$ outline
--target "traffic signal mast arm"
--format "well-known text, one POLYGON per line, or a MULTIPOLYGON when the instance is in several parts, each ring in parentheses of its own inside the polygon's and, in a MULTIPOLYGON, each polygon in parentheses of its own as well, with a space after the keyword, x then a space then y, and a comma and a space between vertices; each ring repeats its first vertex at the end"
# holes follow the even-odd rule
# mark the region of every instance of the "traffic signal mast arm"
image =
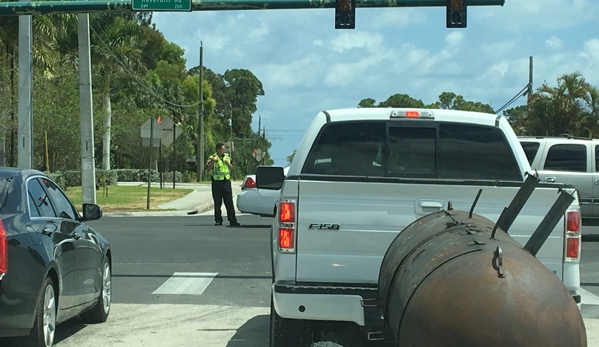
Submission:
MULTIPOLYGON (((93 1, 48 1, 26 2, 0 2, 0 16, 29 15, 34 15, 58 13, 84 13, 114 11, 132 11, 132 0, 93 1)), ((302 0, 203 0, 201 1, 192 1, 190 5, 191 11, 249 10, 280 9, 337 8, 337 0, 324 0, 318 1, 302 0)), ((448 0, 355 0, 355 7, 370 8, 403 7, 448 7, 448 0)), ((503 6, 506 0, 468 0, 467 6, 503 6)), ((182 11, 174 8, 168 9, 151 9, 147 11, 182 11)), ((137 0, 143 2, 150 2, 146 0, 137 0)), ((176 0, 170 0, 174 4, 176 0)))

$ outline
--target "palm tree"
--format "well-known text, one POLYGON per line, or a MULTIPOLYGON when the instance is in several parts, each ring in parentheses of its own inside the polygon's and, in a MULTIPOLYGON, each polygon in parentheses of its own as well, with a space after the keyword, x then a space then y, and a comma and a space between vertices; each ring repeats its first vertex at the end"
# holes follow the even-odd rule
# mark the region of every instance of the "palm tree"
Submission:
POLYGON ((137 20, 129 18, 122 14, 116 15, 108 13, 93 14, 90 25, 92 33, 92 54, 95 68, 100 76, 102 88, 102 95, 104 115, 104 126, 102 160, 102 170, 110 170, 111 138, 111 123, 112 119, 111 100, 111 78, 116 74, 141 69, 141 52, 140 46, 142 42, 140 28, 137 20))
POLYGON ((93 21, 90 25, 92 32, 92 58, 102 82, 102 105, 104 112, 104 134, 102 138, 102 170, 110 170, 111 129, 112 113, 110 98, 111 94, 111 79, 115 73, 130 72, 142 69, 141 58, 142 51, 140 47, 142 40, 140 27, 137 20, 132 19, 130 15, 122 14, 99 13, 93 15, 93 21))
POLYGON ((587 136, 592 129, 587 127, 586 131, 581 131, 584 125, 588 123, 589 115, 589 110, 586 100, 590 100, 589 94, 590 86, 581 74, 576 72, 571 74, 564 74, 557 79, 557 87, 551 87, 545 82, 531 98, 530 106, 524 120, 525 126, 529 135, 553 135, 568 134, 576 136, 587 136))
MULTIPOLYGON (((0 165, 4 165, 5 151, 5 135, 8 131, 11 135, 11 148, 10 153, 11 165, 14 165, 14 142, 16 127, 14 116, 15 112, 16 88, 15 80, 17 75, 15 71, 17 64, 16 52, 18 47, 19 30, 18 26, 19 20, 17 15, 9 17, 4 17, 0 24, 0 59, 4 63, 0 63, 0 81, 2 85, 0 92, 0 100, 3 105, 9 105, 0 109, 0 165)), ((65 34, 73 25, 76 15, 61 15, 34 16, 32 23, 33 30, 32 35, 33 62, 34 68, 41 68, 46 75, 51 75, 60 55, 56 50, 57 40, 65 34)))

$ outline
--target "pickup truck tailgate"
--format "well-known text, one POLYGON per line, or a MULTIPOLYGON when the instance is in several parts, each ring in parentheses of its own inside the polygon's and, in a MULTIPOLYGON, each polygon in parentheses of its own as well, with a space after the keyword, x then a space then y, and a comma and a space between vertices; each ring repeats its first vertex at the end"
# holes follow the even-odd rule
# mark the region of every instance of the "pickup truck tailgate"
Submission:
MULTIPOLYGON (((297 254, 296 281, 311 283, 376 284, 382 259, 391 242, 401 230, 420 217, 447 208, 450 200, 454 210, 469 210, 480 188, 484 189, 474 212, 496 222, 502 210, 507 207, 519 189, 518 185, 496 185, 489 183, 466 184, 453 181, 428 183, 415 180, 407 181, 381 182, 331 181, 307 180, 303 179, 299 181, 300 198, 298 202, 297 225, 297 254)), ((557 189, 539 187, 534 192, 509 231, 510 235, 522 245, 528 240, 557 197, 557 189)), ((564 248, 564 224, 563 217, 537 255, 538 259, 561 279, 564 248)))

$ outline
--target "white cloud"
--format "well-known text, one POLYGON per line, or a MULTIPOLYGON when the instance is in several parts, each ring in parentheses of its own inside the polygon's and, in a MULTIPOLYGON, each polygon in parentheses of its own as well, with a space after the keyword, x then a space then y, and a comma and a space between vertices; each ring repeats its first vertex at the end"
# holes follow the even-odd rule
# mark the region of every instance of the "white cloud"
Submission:
MULTIPOLYGON (((401 28, 420 25, 426 22, 426 12, 419 8, 389 8, 380 14, 380 10, 375 16, 369 16, 373 12, 371 8, 363 12, 372 11, 366 16, 365 20, 371 20, 373 29, 379 29, 385 27, 397 27, 401 28)), ((363 19, 357 13, 356 18, 356 22, 359 23, 363 19)))
POLYGON ((463 32, 457 31, 453 31, 446 35, 445 39, 446 43, 450 46, 457 46, 463 41, 464 37, 464 36, 463 32))
POLYGON ((525 29, 529 31, 562 29, 585 22, 596 20, 596 14, 599 13, 599 1, 592 0, 507 0, 503 7, 492 7, 476 9, 469 14, 469 19, 476 21, 483 21, 498 27, 503 31, 507 30, 520 32, 525 29))
POLYGON ((557 49, 561 48, 562 44, 562 42, 559 38, 554 35, 549 39, 545 41, 546 45, 551 48, 556 49, 557 49))
POLYGON ((351 33, 345 32, 341 33, 331 41, 331 47, 338 52, 343 53, 355 48, 363 48, 372 53, 376 51, 382 46, 384 40, 382 35, 377 33, 372 33, 356 31, 351 33))
MULTIPOLYGON (((154 14, 154 20, 167 39, 185 48, 188 67, 197 66, 200 38, 204 43, 204 63, 218 74, 234 68, 250 69, 262 82, 266 94, 258 98, 258 110, 255 115, 256 127, 258 115, 262 115, 263 126, 274 129, 305 129, 319 110, 356 106, 361 99, 371 97, 380 102, 397 93, 405 93, 426 103, 434 102, 442 91, 452 91, 469 99, 500 107, 528 83, 529 56, 534 56, 534 86, 538 88, 544 81, 555 86, 557 76, 579 70, 589 82, 599 86, 599 33, 590 29, 599 27, 599 19, 593 17, 599 10, 599 0, 507 0, 504 7, 486 6, 469 9, 469 28, 449 30, 445 28, 444 12, 439 8, 411 8, 357 9, 356 30, 333 30, 332 9, 229 12, 196 12, 189 14, 154 14)), ((284 158, 292 152, 300 139, 274 140, 271 155, 276 158, 284 158)), ((513 107, 525 102, 522 97, 513 107)))

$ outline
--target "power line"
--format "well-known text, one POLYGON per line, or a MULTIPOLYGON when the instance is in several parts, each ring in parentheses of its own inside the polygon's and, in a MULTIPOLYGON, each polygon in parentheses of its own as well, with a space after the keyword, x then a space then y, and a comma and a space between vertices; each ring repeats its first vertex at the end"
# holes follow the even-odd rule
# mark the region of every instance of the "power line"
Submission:
MULTIPOLYGON (((101 16, 93 16, 93 18, 96 22, 98 24, 98 18, 104 22, 108 28, 109 25, 110 27, 110 23, 109 23, 101 16)), ((141 53, 147 57, 152 61, 157 64, 158 64, 158 61, 153 57, 148 54, 144 51, 142 49, 141 53)), ((98 25, 99 28, 106 36, 108 36, 106 32, 102 29, 102 26, 98 25)))
MULTIPOLYGON (((100 41, 104 47, 113 57, 121 67, 130 74, 132 78, 151 94, 157 98, 161 101, 167 104, 177 107, 182 107, 182 108, 198 106, 200 103, 191 104, 187 105, 183 105, 171 102, 165 99, 159 95, 143 82, 139 80, 135 73, 130 70, 117 56, 109 47, 103 39, 101 35, 90 25, 91 30, 95 33, 100 41)), ((107 36, 105 32, 103 33, 107 36)))
POLYGON ((190 30, 179 20, 177 16, 176 16, 171 12, 168 13, 173 17, 180 23, 182 27, 192 34, 195 38, 201 41, 201 40, 195 33, 190 30))
POLYGON ((519 98, 523 96, 528 89, 529 88, 528 83, 526 86, 511 99, 507 102, 502 107, 495 111, 496 114, 504 110, 512 104, 519 98))

